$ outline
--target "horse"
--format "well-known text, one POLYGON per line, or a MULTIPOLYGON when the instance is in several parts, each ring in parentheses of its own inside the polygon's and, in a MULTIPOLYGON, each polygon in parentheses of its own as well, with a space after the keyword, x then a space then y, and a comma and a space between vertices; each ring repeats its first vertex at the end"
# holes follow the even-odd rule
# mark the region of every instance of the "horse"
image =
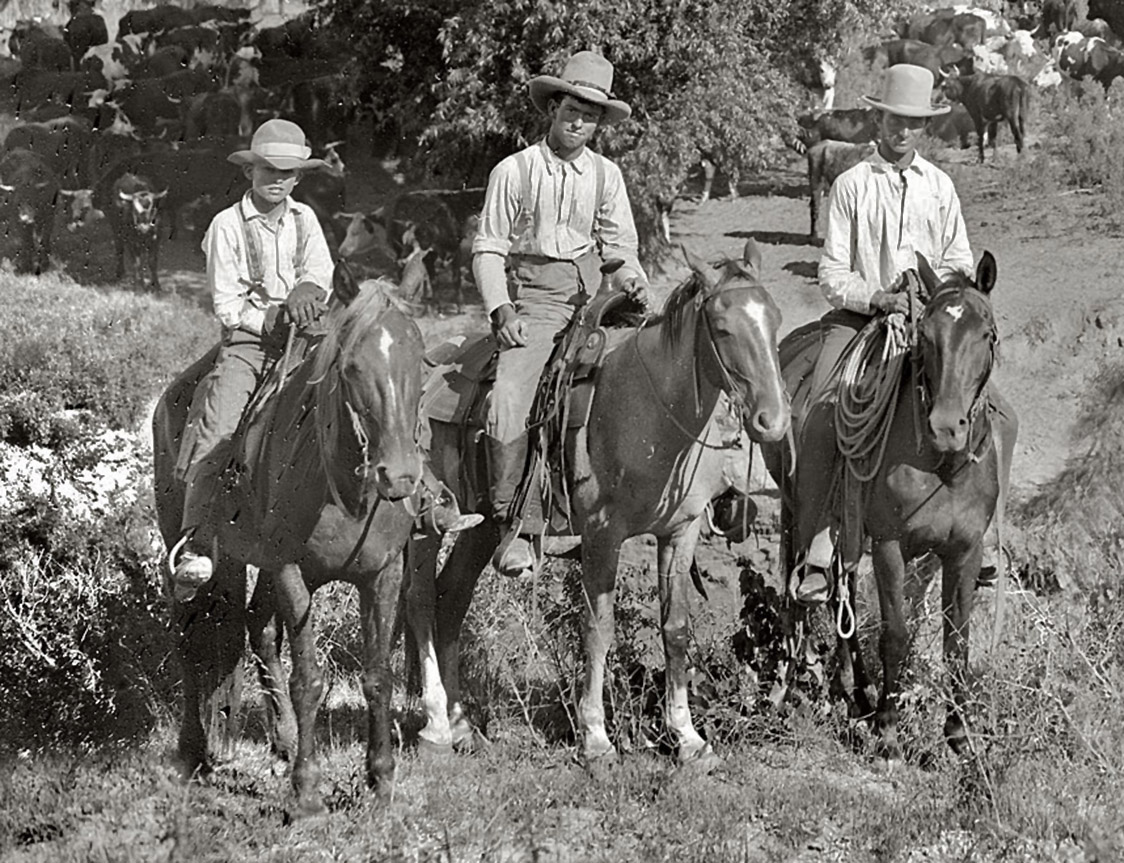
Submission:
MULTIPOLYGON (((233 443, 245 442, 246 466, 236 485, 219 498, 216 517, 218 558, 214 577, 193 601, 177 604, 185 701, 177 751, 188 776, 212 769, 200 708, 219 686, 208 672, 216 644, 224 645, 218 678, 230 677, 240 656, 248 623, 271 715, 275 750, 292 761, 292 784, 300 814, 322 813, 314 727, 325 684, 315 654, 312 593, 330 580, 348 581, 358 588, 364 645, 362 688, 368 705, 367 779, 375 791, 386 792, 394 776, 390 712, 392 685, 389 656, 402 579, 401 551, 414 523, 412 500, 422 475, 422 460, 416 437, 424 346, 418 326, 383 293, 393 287, 370 281, 345 305, 333 302, 323 340, 289 374, 271 400, 245 426, 233 443), (281 635, 274 614, 278 608, 290 641, 293 670, 288 698, 278 654, 281 635), (249 612, 245 612, 245 567, 248 563, 261 567, 249 612)), ((159 400, 154 417, 155 487, 160 528, 169 549, 179 536, 184 487, 173 472, 192 396, 199 379, 208 371, 216 348, 172 383, 159 400)))
MULTIPOLYGON (((974 279, 957 273, 941 283, 923 256, 918 256, 918 273, 929 297, 917 316, 912 347, 903 360, 899 387, 890 407, 883 457, 865 472, 872 475, 863 488, 861 529, 870 542, 881 613, 882 690, 875 711, 866 693, 869 683, 854 628, 840 625, 842 659, 853 664, 855 705, 862 715, 873 717, 880 753, 890 761, 902 757, 897 733, 899 681, 909 642, 903 596, 907 563, 931 552, 940 560, 942 572, 943 651, 954 684, 943 733, 952 750, 961 754, 969 744, 964 717, 970 616, 981 565, 984 534, 996 510, 1014 444, 1016 425, 999 423, 997 445, 988 403, 1001 398, 989 382, 996 359, 999 337, 991 299, 998 269, 994 257, 986 251, 978 264, 974 279)), ((800 504, 786 475, 793 455, 799 462, 803 423, 831 421, 826 414, 807 411, 809 394, 793 371, 808 362, 797 346, 800 338, 815 337, 817 323, 791 333, 781 342, 780 351, 793 403, 795 453, 784 445, 763 447, 766 464, 782 492, 782 559, 787 574, 795 564, 793 530, 800 504)), ((839 589, 853 602, 854 584, 839 589)), ((828 475, 820 477, 825 488, 834 480, 828 475)))
MULTIPOLYGON (((630 537, 651 532, 658 539, 658 578, 666 668, 666 719, 682 763, 708 763, 717 757, 693 725, 687 698, 687 659, 690 572, 697 540, 709 501, 748 474, 749 451, 742 434, 755 442, 776 441, 788 431, 790 415, 775 348, 781 312, 759 279, 760 255, 751 240, 741 261, 724 261, 717 281, 694 259, 691 276, 671 293, 661 316, 640 329, 621 331, 597 372, 587 424, 567 437, 566 460, 573 470, 569 493, 571 522, 581 535, 582 579, 586 604, 583 628, 585 671, 578 713, 583 757, 591 764, 615 761, 616 753, 607 733, 603 701, 605 662, 613 636, 615 587, 621 542, 630 537)), ((419 746, 445 752, 472 730, 462 710, 458 671, 459 633, 477 581, 501 538, 481 491, 458 486, 458 467, 483 457, 462 447, 470 440, 456 424, 429 420, 431 465, 462 503, 475 499, 487 519, 480 527, 460 533, 437 580, 438 543, 432 538, 412 539, 407 554, 407 620, 417 645, 426 725, 419 734, 419 746)))

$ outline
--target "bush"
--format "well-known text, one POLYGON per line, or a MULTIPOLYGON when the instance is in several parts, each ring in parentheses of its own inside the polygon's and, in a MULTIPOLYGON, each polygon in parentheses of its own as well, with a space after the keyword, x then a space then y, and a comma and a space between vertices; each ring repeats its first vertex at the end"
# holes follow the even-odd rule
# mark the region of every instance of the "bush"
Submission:
POLYGON ((56 446, 74 432, 60 411, 80 411, 113 428, 135 428, 160 387, 217 339, 215 321, 203 311, 180 300, 85 288, 51 275, 37 280, 17 278, 8 271, 0 271, 0 289, 6 298, 0 313, 0 330, 5 333, 0 352, 0 439, 25 445, 35 443, 56 446))
POLYGON ((64 744, 86 746, 133 739, 149 730, 171 702, 174 685, 159 573, 160 553, 151 506, 150 455, 132 434, 78 431, 57 451, 0 444, 0 475, 4 476, 0 505, 0 726, 10 730, 1 746, 39 749, 64 744))

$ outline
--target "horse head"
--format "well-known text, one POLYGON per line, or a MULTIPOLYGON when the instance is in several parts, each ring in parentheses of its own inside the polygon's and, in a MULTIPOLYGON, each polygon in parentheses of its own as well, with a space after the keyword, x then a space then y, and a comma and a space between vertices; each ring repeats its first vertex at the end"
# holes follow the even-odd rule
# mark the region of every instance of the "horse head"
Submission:
POLYGON ((694 307, 698 312, 696 346, 698 368, 709 382, 726 393, 741 413, 745 432, 758 443, 777 441, 786 434, 791 421, 790 406, 781 374, 777 346, 777 335, 781 322, 780 310, 759 279, 761 254, 751 238, 746 244, 742 259, 729 259, 716 265, 721 271, 717 279, 712 278, 711 269, 684 249, 694 275, 694 307))
POLYGON ((920 315, 917 326, 918 363, 915 367, 928 412, 928 434, 935 449, 942 453, 962 453, 972 442, 972 424, 986 403, 986 386, 994 364, 998 342, 998 331, 990 299, 997 272, 996 261, 990 252, 985 252, 979 262, 974 281, 960 273, 940 282, 923 256, 918 254, 919 274, 929 293, 929 299, 920 315))
MULTIPOLYGON (((354 498, 364 512, 378 497, 397 500, 413 495, 421 476, 421 456, 417 441, 418 416, 424 348, 423 339, 415 323, 398 309, 388 295, 393 286, 368 281, 350 297, 351 285, 338 295, 348 304, 334 313, 334 325, 318 351, 311 381, 318 388, 317 407, 318 435, 329 467, 345 464, 360 483, 354 498)), ((351 274, 337 272, 334 282, 337 286, 351 274)))

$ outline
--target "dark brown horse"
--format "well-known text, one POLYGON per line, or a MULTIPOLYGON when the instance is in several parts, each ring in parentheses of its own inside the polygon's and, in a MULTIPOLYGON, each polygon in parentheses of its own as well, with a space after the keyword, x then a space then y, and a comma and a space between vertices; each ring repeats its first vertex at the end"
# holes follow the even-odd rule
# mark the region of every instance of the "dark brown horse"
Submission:
MULTIPOLYGON (((854 661, 857 706, 865 715, 875 715, 881 750, 888 758, 900 758, 897 730, 900 676, 909 641, 904 606, 904 581, 907 562, 932 552, 942 564, 945 660, 953 681, 954 696, 944 728, 947 741, 958 753, 968 744, 963 712, 965 696, 970 615, 981 564, 984 534, 995 511, 1000 490, 1001 464, 1008 468, 1015 435, 1014 415, 994 435, 990 403, 999 397, 989 383, 996 355, 998 333, 990 296, 996 280, 996 262, 986 251, 978 264, 975 281, 959 274, 940 284, 925 260, 919 258, 919 272, 930 297, 917 318, 912 355, 905 358, 884 454, 863 498, 861 529, 870 540, 882 618, 880 645, 883 668, 882 690, 875 713, 866 697, 866 677, 856 636, 843 644, 846 657, 854 661)), ((782 467, 792 456, 781 447, 766 446, 766 462, 782 490, 782 518, 785 571, 791 573, 795 560, 792 537, 793 521, 800 505, 782 467)), ((794 401, 794 430, 806 421, 826 421, 823 414, 808 413, 806 401, 786 373, 794 401)), ((808 334, 807 328, 788 335, 780 347, 786 370, 805 359, 789 350, 790 342, 808 334)))
MULTIPOLYGON (((584 629, 586 663, 579 715, 582 754, 588 761, 616 756, 606 728, 603 700, 605 661, 613 638, 615 586, 621 542, 630 537, 650 532, 658 539, 658 579, 666 663, 666 721, 682 762, 713 760, 712 750, 694 728, 687 700, 687 644, 691 562, 707 504, 748 471, 749 446, 743 435, 754 441, 776 441, 788 431, 790 415, 775 348, 780 311, 758 278, 760 256, 751 245, 744 261, 727 261, 717 281, 696 263, 693 275, 673 292, 658 323, 628 333, 609 353, 598 372, 588 425, 569 437, 567 458, 574 475, 570 496, 573 523, 580 530, 584 591, 587 602, 584 629)), ((445 748, 465 729, 458 674, 458 637, 476 582, 501 538, 495 523, 489 522, 460 534, 436 584, 437 544, 432 538, 412 544, 407 559, 409 620, 420 651, 424 707, 428 723, 421 733, 422 745, 445 748)), ((453 424, 432 422, 431 465, 452 488, 458 484, 458 466, 472 455, 460 449, 463 431, 453 424)))
MULTIPOLYGON (((327 335, 244 431, 249 464, 237 487, 219 501, 217 573, 197 599, 178 607, 186 695, 178 751, 188 773, 208 768, 208 749, 199 710, 237 663, 245 638, 245 564, 261 567, 249 617, 251 636, 278 729, 275 746, 293 758, 292 781, 301 813, 321 812, 313 726, 325 684, 315 654, 312 593, 330 580, 345 580, 357 586, 365 641, 363 687, 369 714, 367 773, 373 787, 386 789, 395 772, 389 712, 392 684, 389 663, 393 622, 401 587, 401 552, 414 520, 404 502, 416 492, 422 469, 417 433, 423 342, 417 326, 391 303, 378 285, 370 283, 346 306, 336 306, 329 314, 327 335), (285 692, 278 654, 281 631, 273 617, 277 609, 292 644, 291 702, 285 692), (221 674, 205 674, 218 644, 225 645, 221 674)), ((156 495, 161 531, 169 548, 179 537, 184 488, 173 472, 192 394, 207 366, 206 357, 178 378, 160 399, 154 419, 156 495)))

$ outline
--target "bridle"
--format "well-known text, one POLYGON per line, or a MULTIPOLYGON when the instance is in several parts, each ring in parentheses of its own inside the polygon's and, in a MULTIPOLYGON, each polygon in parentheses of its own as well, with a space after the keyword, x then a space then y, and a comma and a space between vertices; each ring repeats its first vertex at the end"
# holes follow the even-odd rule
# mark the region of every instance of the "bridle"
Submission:
POLYGON ((921 445, 921 416, 928 416, 933 404, 932 385, 925 370, 924 357, 924 347, 920 333, 924 322, 935 310, 939 299, 949 293, 956 292, 983 303, 987 311, 986 317, 989 325, 988 350, 985 369, 968 410, 970 459, 978 460, 981 454, 975 450, 981 449, 990 436, 983 435, 982 440, 973 447, 972 442, 975 436, 976 423, 986 403, 987 386, 996 360, 999 341, 997 324, 988 296, 972 284, 944 286, 931 296, 918 317, 912 330, 911 343, 911 364, 916 408, 915 417, 919 450, 921 445))
MULTIPOLYGON (((713 360, 719 371, 720 383, 710 382, 727 395, 742 424, 749 410, 746 400, 746 395, 737 388, 737 380, 744 382, 746 391, 753 386, 753 382, 743 374, 730 368, 721 356, 706 306, 720 296, 733 291, 750 289, 744 285, 714 289, 696 296, 693 303, 698 317, 695 327, 696 343, 703 341, 709 349, 708 356, 713 360)), ((662 400, 651 373, 640 350, 638 338, 633 338, 633 345, 639 363, 645 374, 653 398, 678 431, 704 448, 715 449, 730 449, 739 445, 736 440, 729 443, 711 444, 683 426, 675 414, 662 400)), ((702 376, 700 367, 704 358, 696 348, 693 370, 696 414, 700 408, 699 383, 702 376)), ((637 328, 637 335, 644 326, 642 322, 637 328)))

